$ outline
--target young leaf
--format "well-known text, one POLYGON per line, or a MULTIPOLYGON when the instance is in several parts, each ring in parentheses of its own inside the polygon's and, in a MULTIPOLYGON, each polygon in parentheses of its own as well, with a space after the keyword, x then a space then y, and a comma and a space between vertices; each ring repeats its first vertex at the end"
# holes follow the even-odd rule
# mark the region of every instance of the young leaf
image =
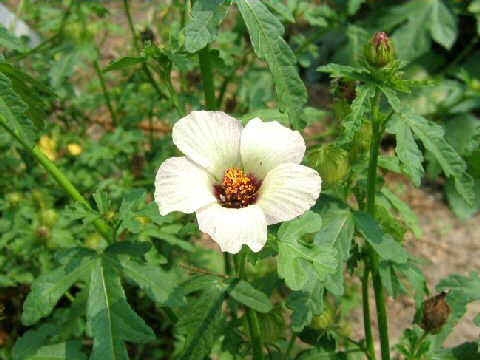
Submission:
POLYGON ((123 256, 113 259, 114 261, 119 264, 124 274, 138 285, 153 301, 173 307, 177 307, 185 305, 185 299, 175 279, 175 275, 164 271, 158 267, 133 259, 123 256))
POLYGON ((465 314, 469 303, 480 300, 480 275, 476 272, 471 272, 469 277, 455 274, 448 276, 439 282, 436 288, 439 291, 450 290, 446 299, 452 310, 447 323, 437 336, 435 339, 435 343, 439 345, 443 342, 452 329, 461 317, 465 314))
POLYGON ((1 73, 0 74, 0 121, 25 142, 28 146, 33 148, 37 135, 34 125, 25 115, 28 110, 28 107, 12 88, 12 83, 8 77, 1 73))
POLYGON ((344 120, 342 124, 344 128, 343 136, 340 141, 340 144, 345 144, 350 143, 362 125, 363 117, 366 111, 368 111, 370 99, 375 95, 375 86, 367 83, 356 87, 356 97, 351 104, 350 108, 351 110, 348 116, 344 120))
POLYGON ((405 203, 386 187, 383 187, 381 191, 384 196, 386 197, 393 207, 395 207, 402 217, 407 225, 411 228, 414 234, 418 237, 422 236, 422 231, 420 227, 418 218, 415 213, 411 210, 409 206, 405 203))
POLYGON ((388 234, 384 233, 382 229, 375 219, 369 214, 361 211, 357 211, 352 214, 357 228, 361 232, 365 239, 367 241, 383 260, 389 260, 399 264, 407 262, 407 254, 404 248, 388 234))
POLYGON ((27 357, 20 358, 24 360, 86 360, 87 359, 86 355, 80 351, 82 346, 81 342, 77 341, 69 341, 50 345, 46 345, 41 347, 33 354, 27 357))
POLYGON ((321 229, 321 217, 317 214, 310 211, 296 219, 281 225, 277 235, 279 239, 279 254, 277 268, 279 276, 285 279, 287 285, 293 290, 299 290, 303 288, 307 281, 307 268, 311 267, 314 273, 320 281, 324 281, 327 275, 331 275, 335 273, 337 265, 336 254, 336 250, 332 248, 332 244, 325 245, 316 243, 308 244, 302 244, 301 237, 306 234, 311 234, 317 232, 321 229))
POLYGON ((235 280, 225 282, 226 285, 234 285, 230 289, 228 294, 234 299, 248 307, 249 307, 258 312, 263 313, 269 312, 273 307, 271 302, 267 296, 261 291, 257 290, 251 285, 247 282, 242 280, 235 279, 235 280))
POLYGON ((456 18, 449 10, 447 5, 443 2, 439 0, 433 0, 431 1, 419 1, 409 2, 397 7, 392 7, 387 14, 381 17, 378 28, 389 30, 396 27, 401 24, 404 24, 397 28, 392 38, 396 48, 400 56, 403 60, 412 60, 422 55, 429 50, 431 43, 430 37, 445 48, 450 50, 457 37, 458 31, 456 18))
POLYGON ((288 295, 286 306, 292 310, 292 329, 298 333, 311 323, 314 315, 319 315, 323 310, 323 301, 324 287, 313 272, 311 268, 307 268, 307 281, 301 290, 297 291, 293 291, 288 295))
POLYGON ((123 57, 106 66, 106 67, 101 71, 105 73, 114 70, 118 70, 128 68, 138 64, 144 63, 145 59, 141 57, 123 57))
POLYGON ((55 270, 45 273, 35 280, 32 286, 32 290, 25 300, 23 307, 22 322, 26 325, 31 325, 35 323, 43 317, 49 315, 60 298, 78 279, 86 275, 90 270, 96 252, 83 248, 72 248, 65 251, 62 261, 63 265, 55 270))
POLYGON ((228 12, 230 1, 224 0, 213 1, 207 0, 199 0, 194 3, 191 11, 192 19, 186 26, 184 30, 185 36, 185 48, 189 53, 194 53, 201 49, 214 40, 218 33, 218 29, 228 12))
POLYGON ((185 344, 182 353, 178 358, 184 360, 191 360, 202 359, 210 353, 211 349, 225 325, 225 320, 222 314, 222 305, 225 298, 225 291, 216 286, 213 286, 206 289, 201 296, 189 307, 189 311, 184 312, 177 324, 177 331, 181 334, 185 336, 185 344))
POLYGON ((93 351, 90 359, 93 360, 128 360, 128 354, 124 341, 139 343, 146 343, 154 340, 155 336, 152 330, 132 309, 128 303, 117 272, 107 257, 103 256, 96 259, 92 265, 90 280, 89 296, 87 307, 87 319, 90 323, 94 340, 93 351))
POLYGON ((389 124, 389 132, 396 134, 396 146, 395 150, 399 160, 401 161, 404 166, 403 168, 407 173, 416 187, 420 186, 424 173, 424 169, 422 165, 424 158, 413 137, 410 127, 404 122, 400 121, 398 117, 394 117, 389 124))
MULTIPOLYGON (((335 242, 334 247, 337 251, 337 268, 335 273, 326 277, 325 286, 327 290, 337 295, 343 295, 344 291, 344 285, 343 262, 347 260, 350 255, 350 248, 353 237, 354 225, 353 220, 349 212, 341 211, 341 214, 337 214, 333 215, 335 220, 331 221, 337 226, 338 232, 333 238, 335 242)), ((324 216, 323 219, 323 224, 328 224, 328 217, 324 216)), ((323 235, 323 233, 326 229, 322 226, 322 230, 318 233, 323 235)), ((315 240, 318 240, 317 236, 315 240)))
POLYGON ((402 111, 401 118, 410 128, 423 143, 426 148, 435 156, 447 177, 453 176, 455 180, 455 187, 465 200, 470 204, 474 201, 473 179, 466 171, 466 163, 457 153, 450 144, 445 141, 443 128, 440 125, 430 122, 421 116, 411 111, 402 111))
POLYGON ((47 341, 47 338, 55 334, 56 330, 56 327, 50 324, 44 324, 34 330, 30 330, 26 332, 20 337, 17 340, 12 350, 12 354, 13 360, 20 360, 24 359, 33 354, 47 341))
POLYGON ((303 110, 303 106, 307 101, 307 96, 306 89, 298 74, 296 67, 296 58, 289 46, 283 38, 284 28, 280 21, 270 13, 264 4, 259 0, 238 0, 236 3, 240 11, 248 29, 253 47, 256 54, 260 59, 265 59, 272 74, 274 82, 276 86, 278 102, 281 110, 288 113, 290 123, 295 128, 299 128, 302 121, 300 116, 303 110))
POLYGON ((25 50, 25 48, 23 44, 19 38, 9 32, 8 31, 4 26, 0 26, 0 46, 19 51, 21 52, 25 50))
POLYGON ((126 194, 123 199, 119 211, 119 218, 124 226, 132 233, 138 233, 141 228, 141 224, 136 217, 137 216, 136 212, 138 207, 144 202, 146 197, 146 193, 145 189, 137 188, 133 189, 126 194))
POLYGON ((72 205, 67 205, 63 211, 62 214, 66 217, 71 220, 82 220, 84 224, 89 224, 102 216, 97 212, 89 208, 83 203, 76 202, 72 205))

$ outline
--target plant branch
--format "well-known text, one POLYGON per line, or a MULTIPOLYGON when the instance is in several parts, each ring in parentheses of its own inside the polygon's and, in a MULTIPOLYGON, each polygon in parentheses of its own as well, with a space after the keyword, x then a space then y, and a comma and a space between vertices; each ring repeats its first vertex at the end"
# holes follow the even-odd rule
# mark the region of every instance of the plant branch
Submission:
MULTIPOLYGON (((253 355, 253 360, 263 360, 262 347, 262 340, 259 323, 255 311, 249 307, 245 307, 245 310, 247 318, 251 341, 252 341, 253 355)), ((242 250, 238 256, 237 254, 237 274, 240 279, 246 280, 246 271, 245 267, 246 253, 242 250)))
POLYGON ((371 327, 370 308, 368 289, 368 285, 370 270, 367 262, 365 262, 364 274, 362 278, 362 296, 363 310, 364 328, 366 345, 366 349, 365 349, 368 360, 375 360, 376 358, 375 353, 373 336, 371 327))
POLYGON ((106 87, 106 85, 104 77, 99 65, 98 59, 95 59, 94 64, 95 70, 99 79, 106 104, 109 110, 114 127, 118 124, 116 114, 111 103, 110 97, 106 87))
POLYGON ((202 49, 198 52, 199 62, 202 77, 202 81, 205 97, 205 105, 208 110, 216 110, 217 106, 217 102, 215 96, 213 73, 210 60, 209 47, 208 45, 202 49))
POLYGON ((288 346, 284 355, 282 358, 282 360, 288 360, 289 356, 294 344, 296 339, 298 335, 298 333, 297 332, 293 332, 289 342, 288 346))
MULTIPOLYGON (((0 120, 0 125, 16 140, 21 144, 23 148, 29 152, 68 194, 72 199, 85 205, 88 209, 93 209, 89 203, 78 191, 75 187, 62 172, 37 146, 31 147, 19 136, 6 125, 2 117, 0 120)), ((99 233, 110 243, 113 241, 113 238, 111 230, 107 224, 101 219, 95 219, 93 224, 99 233)))
MULTIPOLYGON (((387 313, 384 292, 379 270, 379 259, 377 253, 373 250, 371 246, 367 245, 370 264, 369 264, 372 274, 373 284, 377 311, 378 325, 381 347, 381 354, 382 360, 390 360, 390 351, 387 313)), ((375 216, 375 205, 376 183, 379 150, 381 138, 383 133, 383 128, 380 123, 379 114, 379 101, 380 95, 377 89, 372 104, 372 137, 370 149, 370 154, 367 179, 367 211, 370 215, 375 216)))

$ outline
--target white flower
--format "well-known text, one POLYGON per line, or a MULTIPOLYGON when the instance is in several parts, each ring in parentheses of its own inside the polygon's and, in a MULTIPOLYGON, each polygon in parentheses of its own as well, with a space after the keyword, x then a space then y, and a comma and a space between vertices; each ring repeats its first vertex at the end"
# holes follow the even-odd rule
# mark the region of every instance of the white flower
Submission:
POLYGON ((316 170, 300 165, 306 148, 304 141, 299 132, 290 130, 277 122, 263 122, 258 118, 253 119, 243 128, 239 121, 222 112, 195 111, 180 120, 174 125, 172 135, 174 143, 186 156, 169 158, 161 164, 156 176, 155 185, 155 200, 163 216, 175 210, 187 213, 195 212, 200 230, 210 235, 219 245, 223 252, 238 253, 244 243, 253 251, 257 252, 265 245, 267 238, 267 225, 290 220, 302 214, 315 204, 321 189, 321 179, 316 170))

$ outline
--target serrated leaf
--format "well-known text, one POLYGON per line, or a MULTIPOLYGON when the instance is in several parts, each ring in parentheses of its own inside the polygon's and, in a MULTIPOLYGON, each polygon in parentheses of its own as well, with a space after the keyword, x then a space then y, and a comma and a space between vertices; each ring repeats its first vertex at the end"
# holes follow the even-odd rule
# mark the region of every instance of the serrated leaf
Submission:
POLYGON ((101 215, 97 212, 88 207, 82 203, 77 202, 72 205, 67 205, 61 213, 70 220, 82 220, 83 223, 86 224, 90 223, 98 219, 101 215))
POLYGON ((396 135, 396 146, 395 150, 398 158, 404 166, 402 169, 406 171, 409 176, 416 187, 420 186, 424 173, 424 169, 422 165, 424 158, 415 141, 410 127, 404 122, 400 121, 398 117, 394 117, 389 124, 389 131, 396 135))
POLYGON ((185 336, 185 344, 183 350, 178 358, 184 360, 193 360, 202 359, 210 353, 211 349, 218 337, 222 332, 225 324, 225 320, 222 314, 222 305, 225 298, 225 292, 218 287, 212 286, 204 291, 200 297, 191 304, 190 311, 184 312, 177 324, 177 331, 181 334, 185 336))
POLYGON ((370 214, 356 210, 353 214, 355 224, 366 240, 383 260, 389 260, 399 264, 407 262, 407 254, 404 248, 388 234, 384 233, 384 232, 378 223, 370 214))
POLYGON ((21 52, 25 50, 25 47, 20 39, 13 34, 9 32, 8 31, 4 26, 0 26, 0 46, 19 51, 21 52))
POLYGON ((93 195, 96 204, 99 211, 102 215, 106 213, 108 211, 110 204, 110 200, 107 195, 102 189, 98 189, 93 195))
POLYGON ((422 236, 422 230, 420 229, 418 217, 416 215, 410 208, 406 203, 405 203, 386 187, 383 187, 381 191, 382 193, 388 200, 391 204, 400 214, 404 220, 407 225, 411 228, 414 234, 418 237, 422 236))
POLYGON ((442 349, 429 356, 429 360, 472 360, 476 360, 480 359, 479 347, 478 343, 472 342, 466 342, 462 344, 448 349, 442 349))
POLYGON ((355 135, 359 130, 362 124, 363 118, 365 113, 369 110, 370 100, 375 94, 375 86, 371 84, 367 83, 356 87, 356 97, 353 101, 350 106, 350 112, 344 120, 342 124, 344 131, 342 137, 339 142, 341 144, 345 144, 350 143, 353 139, 355 135))
POLYGON ((56 327, 50 324, 44 324, 34 330, 30 330, 26 332, 20 337, 17 340, 12 350, 12 356, 13 360, 22 360, 35 353, 47 340, 47 338, 55 334, 56 330, 56 327))
POLYGON ((125 294, 121 284, 119 276, 113 265, 107 257, 103 256, 96 259, 92 265, 90 280, 89 295, 87 307, 87 319, 90 324, 94 340, 93 350, 90 360, 128 360, 128 353, 124 341, 136 343, 146 343, 154 340, 155 336, 152 330, 132 309, 126 300, 125 294))
POLYGON ((227 14, 230 5, 230 1, 220 0, 216 1, 204 0, 199 0, 194 3, 191 11, 192 19, 186 26, 184 30, 185 36, 185 48, 189 53, 194 53, 203 48, 217 37, 219 27, 227 14))
POLYGON ((255 53, 260 59, 265 59, 272 74, 274 83, 275 83, 280 110, 288 112, 290 124, 295 128, 300 128, 302 122, 301 115, 303 111, 303 107, 307 101, 307 95, 305 86, 299 76, 296 66, 296 58, 289 46, 283 38, 284 28, 280 21, 270 13, 264 4, 259 0, 238 0, 236 3, 247 26, 255 53))
POLYGON ((290 292, 286 304, 287 308, 292 309, 292 328, 295 332, 299 332, 311 323, 313 316, 321 314, 323 310, 323 302, 324 286, 318 279, 311 268, 307 268, 307 281, 301 290, 290 292))
POLYGON ((265 0, 264 2, 267 7, 269 8, 274 12, 281 16, 282 18, 291 23, 295 23, 295 18, 294 18, 291 10, 280 2, 276 0, 265 0))
POLYGON ((139 57, 123 57, 106 66, 103 70, 101 71, 105 73, 114 70, 118 70, 128 68, 138 64, 144 63, 146 61, 145 58, 139 57))
POLYGON ((402 59, 410 61, 423 55, 430 49, 431 45, 430 37, 447 49, 451 48, 456 39, 458 33, 456 17, 449 11, 447 5, 440 0, 431 0, 429 1, 412 1, 399 6, 391 7, 388 12, 381 17, 377 28, 388 30, 396 28, 392 38, 396 49, 402 59))
POLYGON ((124 274, 133 281, 154 301, 172 307, 177 307, 185 305, 185 299, 180 287, 177 284, 176 277, 173 273, 169 273, 156 266, 145 263, 138 260, 125 257, 118 257, 113 261, 117 261, 124 274))
POLYGON ((316 71, 330 73, 331 78, 335 78, 340 77, 348 79, 357 80, 364 79, 363 76, 367 76, 367 71, 362 68, 358 68, 350 66, 341 65, 332 63, 326 65, 318 67, 316 71))
POLYGON ((119 218, 122 222, 122 225, 126 227, 130 232, 134 233, 138 233, 141 229, 141 225, 140 221, 136 218, 139 214, 136 214, 137 208, 142 204, 143 204, 146 198, 146 189, 137 188, 129 191, 124 197, 121 204, 119 211, 119 218))
POLYGON ((136 257, 142 256, 150 250, 152 246, 150 242, 146 241, 118 241, 107 247, 104 252, 109 255, 127 255, 131 256, 136 257))
POLYGON ((80 351, 82 346, 81 342, 77 341, 69 341, 51 345, 46 345, 41 347, 33 354, 25 358, 22 358, 22 360, 83 360, 87 359, 86 355, 80 351))
POLYGON ((62 266, 52 271, 46 273, 37 278, 32 285, 32 289, 25 301, 23 307, 22 322, 26 325, 32 325, 42 318, 50 314, 56 304, 63 294, 80 278, 86 275, 90 270, 96 252, 83 248, 71 248, 64 252, 62 259, 62 266))
POLYGON ((28 111, 28 106, 12 88, 12 81, 2 73, 0 73, 0 121, 31 148, 33 148, 37 135, 34 125, 26 116, 26 112, 28 111))
POLYGON ((277 235, 279 239, 279 254, 277 268, 279 276, 285 279, 286 284, 293 290, 300 290, 305 284, 307 280, 307 271, 306 267, 311 267, 314 273, 320 281, 324 281, 327 275, 331 275, 335 273, 337 265, 336 254, 336 250, 332 248, 332 244, 326 245, 321 245, 316 243, 308 244, 302 244, 301 239, 302 235, 318 232, 321 228, 321 217, 317 214, 310 211, 296 219, 281 225, 277 235))
POLYGON ((26 110, 25 115, 32 120, 37 128, 42 128, 44 124, 44 121, 47 116, 45 112, 44 94, 55 96, 54 92, 47 86, 31 77, 8 63, 0 63, 0 71, 12 81, 12 88, 28 106, 28 110, 26 110))
POLYGON ((266 313, 272 310, 273 306, 271 302, 267 296, 263 292, 256 289, 246 281, 235 279, 236 280, 224 282, 227 285, 234 285, 230 287, 228 294, 232 297, 232 298, 246 306, 251 308, 256 311, 262 313, 266 313))
POLYGON ((457 153, 451 145, 446 142, 443 129, 440 125, 430 122, 421 116, 412 111, 404 110, 400 116, 402 119, 422 142, 427 149, 434 155, 442 168, 446 176, 455 178, 455 186, 460 195, 471 205, 474 199, 473 180, 470 175, 466 172, 466 163, 457 153))
POLYGON ((337 295, 343 295, 344 291, 343 282, 344 284, 343 267, 343 263, 349 256, 351 243, 353 236, 354 225, 349 210, 330 210, 321 213, 322 219, 322 227, 314 239, 315 242, 324 243, 329 243, 333 242, 333 246, 337 251, 337 268, 335 274, 328 275, 325 282, 326 289, 337 295))
POLYGON ((469 277, 456 274, 450 275, 440 281, 436 287, 437 291, 450 290, 446 299, 452 310, 447 323, 436 337, 434 342, 440 346, 451 331, 453 327, 466 312, 468 303, 480 300, 480 275, 476 272, 471 272, 469 277))

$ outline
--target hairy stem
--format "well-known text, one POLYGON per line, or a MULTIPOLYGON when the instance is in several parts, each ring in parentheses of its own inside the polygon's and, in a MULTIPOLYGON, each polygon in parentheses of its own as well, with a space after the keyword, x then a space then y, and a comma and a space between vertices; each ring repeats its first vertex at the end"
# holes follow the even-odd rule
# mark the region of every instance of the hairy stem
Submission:
MULTIPOLYGON (((252 309, 248 307, 245 307, 249 330, 252 343, 253 353, 253 360, 263 360, 262 347, 262 340, 259 323, 257 317, 256 312, 252 309)), ((246 270, 245 266, 246 252, 242 251, 237 257, 237 274, 239 278, 246 281, 246 270)))
POLYGON ((215 96, 214 85, 213 73, 210 60, 209 53, 209 47, 208 45, 202 49, 198 52, 199 62, 202 77, 202 81, 205 97, 205 103, 207 110, 214 110, 217 108, 217 104, 215 96))
POLYGON ((98 59, 97 58, 94 62, 94 66, 101 85, 106 104, 109 110, 114 127, 118 124, 116 114, 111 103, 110 97, 106 87, 106 85, 104 77, 99 65, 98 59))
POLYGON ((368 285, 370 270, 367 262, 365 265, 364 274, 362 278, 362 293, 363 313, 364 327, 366 346, 367 358, 370 360, 376 360, 374 345, 373 336, 371 327, 370 308, 368 289, 368 285))
MULTIPOLYGON (((372 274, 378 322, 378 329, 380 338, 381 350, 381 356, 382 360, 390 360, 390 351, 387 313, 384 292, 379 271, 379 259, 377 253, 368 245, 367 245, 370 264, 369 264, 372 274)), ((377 90, 372 103, 372 135, 367 180, 367 211, 370 215, 375 216, 375 204, 376 182, 377 171, 379 150, 383 127, 380 123, 379 114, 379 92, 377 90)))
MULTIPOLYGON (((141 49, 138 43, 138 37, 137 37, 132 18, 130 9, 129 0, 123 0, 124 9, 127 19, 132 37, 133 44, 137 52, 137 53, 141 53, 141 49)), ((142 68, 148 80, 151 84, 159 97, 160 98, 164 98, 166 97, 162 92, 159 87, 152 75, 151 72, 146 63, 142 63, 142 68)))
MULTIPOLYGON (((72 199, 85 205, 90 209, 92 209, 89 203, 78 191, 75 187, 55 164, 39 149, 35 146, 31 147, 19 136, 14 132, 5 124, 3 119, 0 119, 0 125, 32 155, 66 192, 72 199)), ((112 234, 110 227, 101 219, 96 219, 93 224, 99 233, 110 243, 114 240, 112 234)))

